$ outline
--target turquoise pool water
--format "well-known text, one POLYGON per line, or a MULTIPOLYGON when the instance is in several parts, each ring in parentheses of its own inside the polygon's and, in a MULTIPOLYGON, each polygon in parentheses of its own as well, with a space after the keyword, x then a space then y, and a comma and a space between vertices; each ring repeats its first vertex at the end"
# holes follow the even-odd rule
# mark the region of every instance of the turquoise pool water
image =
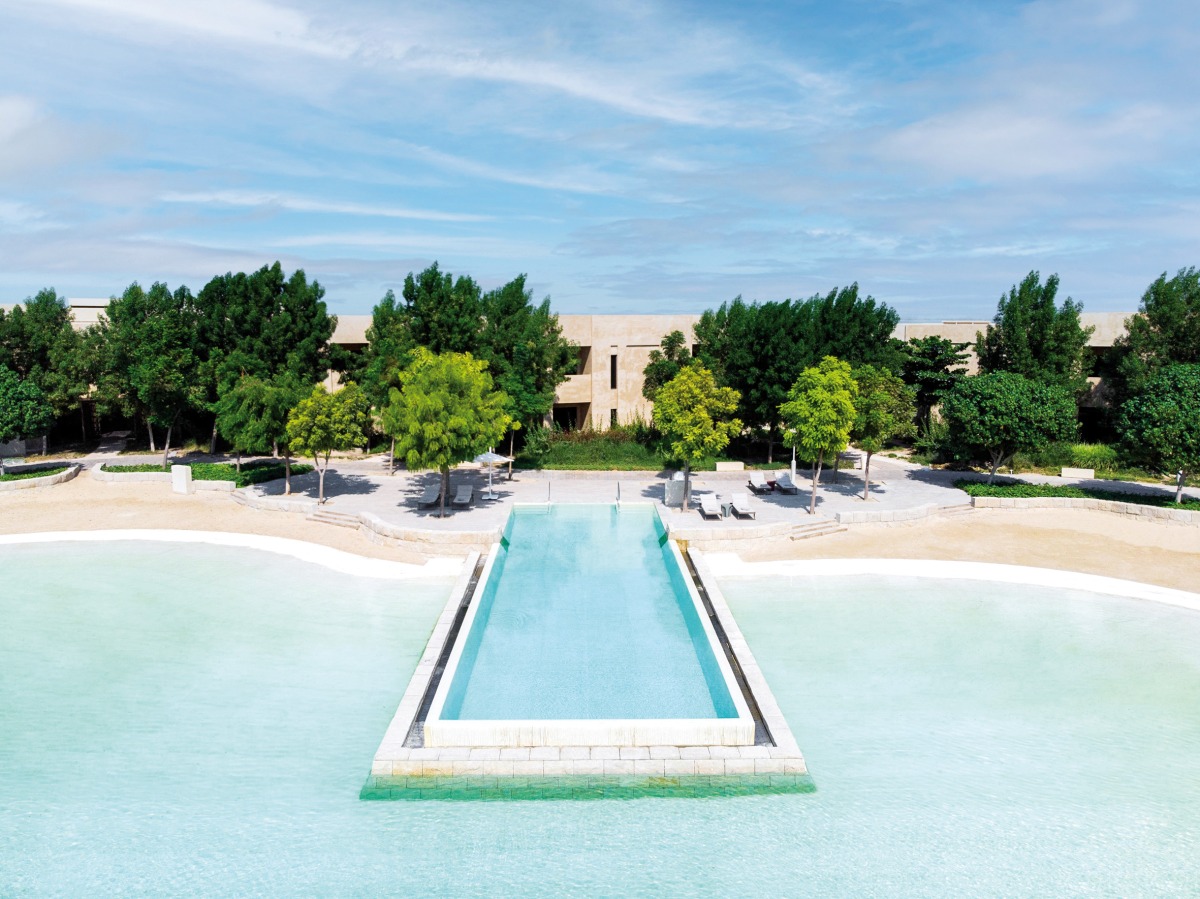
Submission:
POLYGON ((662 540, 665 533, 652 506, 646 505, 554 505, 548 509, 515 507, 506 526, 506 547, 501 549, 483 593, 441 716, 447 719, 661 719, 736 718, 737 713, 676 562, 662 540))
POLYGON ((62 549, 0 547, 0 896, 510 896, 612 895, 1029 896, 1196 896, 1200 889, 1200 614, 1145 603, 978 585, 871 580, 725 581, 725 592, 812 766, 818 790, 810 795, 582 802, 392 803, 357 800, 367 767, 450 587, 352 579, 270 555, 195 548, 73 545, 62 549))

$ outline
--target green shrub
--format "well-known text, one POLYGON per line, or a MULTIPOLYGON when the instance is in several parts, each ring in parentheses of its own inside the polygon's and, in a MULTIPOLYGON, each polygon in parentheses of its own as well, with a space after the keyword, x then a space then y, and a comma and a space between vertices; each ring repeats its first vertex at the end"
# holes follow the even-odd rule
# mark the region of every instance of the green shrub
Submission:
POLYGON ((1071 445, 1071 463, 1073 467, 1092 469, 1098 472, 1113 472, 1118 468, 1119 457, 1115 448, 1106 444, 1091 444, 1081 443, 1071 445))
MULTIPOLYGON (((190 463, 193 480, 206 481, 233 481, 238 488, 280 479, 285 476, 285 466, 283 460, 265 459, 247 462, 242 465, 242 471, 238 473, 233 463, 190 463)), ((124 465, 105 464, 102 469, 107 472, 122 473, 163 473, 164 469, 158 464, 124 465)), ((313 471, 312 465, 292 463, 291 475, 300 475, 313 471)))
MULTIPOLYGON (((1051 497, 1070 498, 1087 498, 1163 507, 1177 507, 1170 494, 1142 494, 1069 486, 1033 484, 999 478, 993 485, 979 481, 962 479, 955 482, 954 486, 974 497, 1035 498, 1051 497)), ((1186 498, 1180 506, 1200 507, 1200 500, 1186 498)))
POLYGON ((0 473, 0 482, 12 481, 42 477, 49 477, 67 471, 68 466, 53 467, 19 472, 0 473))

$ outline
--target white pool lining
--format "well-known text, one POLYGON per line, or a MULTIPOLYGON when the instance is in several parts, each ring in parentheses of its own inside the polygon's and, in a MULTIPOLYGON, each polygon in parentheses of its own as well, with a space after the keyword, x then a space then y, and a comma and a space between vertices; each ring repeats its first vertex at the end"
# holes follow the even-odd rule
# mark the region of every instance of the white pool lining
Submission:
POLYGON ((706 553, 705 558, 714 577, 853 577, 861 575, 892 577, 910 577, 983 581, 1071 590, 1157 602, 1200 611, 1200 594, 1133 581, 1071 571, 992 563, 963 561, 853 558, 748 562, 733 553, 706 553))
POLYGON ((340 573, 361 577, 396 580, 429 578, 450 579, 459 576, 464 564, 460 558, 434 558, 421 565, 365 557, 326 546, 288 538, 232 532, 155 529, 111 529, 113 530, 71 531, 0 535, 0 545, 22 545, 76 542, 101 543, 123 541, 146 541, 201 544, 251 549, 283 555, 324 567, 340 573))

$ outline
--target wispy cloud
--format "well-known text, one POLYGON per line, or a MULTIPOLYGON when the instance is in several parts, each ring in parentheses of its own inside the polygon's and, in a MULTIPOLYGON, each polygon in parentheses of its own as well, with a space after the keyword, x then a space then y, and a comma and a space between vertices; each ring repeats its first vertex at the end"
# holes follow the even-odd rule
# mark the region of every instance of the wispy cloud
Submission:
POLYGON ((161 201, 169 203, 275 209, 299 212, 326 213, 355 216, 423 220, 441 222, 480 222, 490 220, 489 216, 475 214, 364 204, 332 200, 324 200, 274 193, 228 190, 195 192, 169 192, 162 194, 161 201))

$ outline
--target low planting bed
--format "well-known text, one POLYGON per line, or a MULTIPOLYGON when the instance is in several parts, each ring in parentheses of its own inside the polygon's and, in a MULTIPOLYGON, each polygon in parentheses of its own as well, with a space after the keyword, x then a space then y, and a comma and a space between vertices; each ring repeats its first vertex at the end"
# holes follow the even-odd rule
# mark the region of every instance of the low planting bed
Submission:
MULTIPOLYGON (((192 470, 193 481, 231 481, 239 488, 274 480, 281 479, 285 476, 284 462, 273 460, 243 463, 240 474, 233 463, 187 463, 192 470)), ((143 474, 148 473, 169 474, 169 469, 164 470, 162 466, 157 464, 125 465, 105 464, 101 469, 106 472, 116 474, 143 474)), ((313 471, 313 466, 302 464, 291 464, 291 475, 300 475, 313 471)))
POLYGON ((67 471, 69 466, 63 465, 41 468, 36 468, 12 472, 11 473, 0 469, 0 482, 6 482, 45 477, 51 477, 67 471))
POLYGON ((1185 496, 1182 503, 1176 505, 1171 494, 1148 494, 1066 486, 1031 484, 1022 482, 1004 481, 990 484, 964 479, 955 482, 955 486, 973 497, 987 497, 1021 499, 1053 498, 1092 499, 1168 508, 1200 509, 1200 500, 1185 496))

